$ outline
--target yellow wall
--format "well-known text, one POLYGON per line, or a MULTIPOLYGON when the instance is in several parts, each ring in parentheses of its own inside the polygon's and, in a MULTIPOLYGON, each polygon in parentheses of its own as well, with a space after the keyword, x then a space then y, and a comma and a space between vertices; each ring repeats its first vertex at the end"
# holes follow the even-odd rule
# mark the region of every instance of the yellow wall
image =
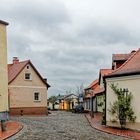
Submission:
POLYGON ((36 73, 33 68, 29 65, 29 69, 26 68, 26 66, 13 82, 9 84, 10 102, 10 108, 19 107, 47 107, 47 88, 45 84, 44 84, 40 78, 36 73), (41 96, 40 101, 34 101, 34 94, 35 92, 39 92, 41 96), (25 73, 27 72, 31 73, 32 80, 25 80, 25 73))
POLYGON ((70 101, 70 102, 66 100, 63 101, 65 102, 61 102, 59 106, 60 106, 59 109, 66 110, 72 109, 72 101, 74 106, 78 104, 78 98, 73 95, 72 94, 69 98, 73 99, 70 101))
POLYGON ((7 43, 6 30, 6 26, 0 23, 0 112, 7 111, 9 110, 8 105, 8 80, 7 65, 7 43))
POLYGON ((107 99, 106 101, 107 105, 106 112, 107 112, 106 117, 107 121, 107 125, 114 126, 114 125, 116 126, 120 124, 111 123, 112 118, 113 120, 113 116, 111 116, 111 115, 108 111, 109 108, 110 110, 110 103, 112 103, 116 100, 116 96, 115 95, 110 87, 111 82, 112 83, 117 84, 118 82, 118 87, 121 88, 128 88, 129 91, 132 92, 133 97, 132 102, 132 106, 136 116, 137 117, 136 122, 135 124, 131 123, 127 123, 127 126, 126 127, 135 129, 139 129, 140 131, 140 109, 139 105, 140 101, 140 75, 138 76, 130 76, 118 78, 110 78, 106 79, 107 83, 107 91, 106 91, 107 93, 106 98, 107 96, 106 100, 107 99))
POLYGON ((60 103, 60 109, 63 110, 69 110, 69 105, 67 101, 63 101, 65 102, 60 103))
POLYGON ((104 95, 99 95, 101 96, 97 96, 97 112, 103 112, 103 110, 105 106, 104 95))

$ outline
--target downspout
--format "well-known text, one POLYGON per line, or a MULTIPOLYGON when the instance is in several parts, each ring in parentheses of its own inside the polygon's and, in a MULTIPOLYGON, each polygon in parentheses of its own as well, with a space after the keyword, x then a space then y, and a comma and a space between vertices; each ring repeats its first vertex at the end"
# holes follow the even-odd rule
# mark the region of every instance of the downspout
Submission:
POLYGON ((107 99, 106 90, 106 82, 105 77, 103 78, 104 82, 105 92, 105 113, 104 111, 105 115, 105 126, 106 124, 106 115, 107 109, 106 111, 107 102, 106 104, 107 99))

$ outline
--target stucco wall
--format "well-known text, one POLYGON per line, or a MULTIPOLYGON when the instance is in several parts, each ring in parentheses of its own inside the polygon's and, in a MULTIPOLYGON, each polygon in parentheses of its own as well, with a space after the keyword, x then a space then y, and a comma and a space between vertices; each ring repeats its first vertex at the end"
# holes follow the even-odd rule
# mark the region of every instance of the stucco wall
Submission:
POLYGON ((37 86, 46 87, 46 86, 39 77, 31 66, 29 64, 29 69, 28 69, 25 67, 22 71, 16 78, 14 81, 13 80, 11 84, 8 85, 11 86, 15 85, 18 86, 16 85, 21 86, 37 86), (25 73, 31 73, 31 76, 32 80, 25 80, 25 73))
POLYGON ((110 85, 111 83, 118 84, 118 87, 121 88, 128 88, 129 91, 132 92, 133 97, 132 102, 132 106, 134 111, 137 118, 136 120, 136 124, 128 124, 127 127, 134 128, 134 129, 139 127, 140 129, 140 109, 139 105, 140 99, 140 84, 139 86, 140 80, 140 75, 138 76, 130 76, 118 78, 110 78, 106 79, 107 85, 106 93, 107 91, 106 98, 106 113, 107 111, 106 115, 107 125, 109 125, 113 126, 118 124, 113 124, 110 122, 113 118, 113 116, 111 116, 111 115, 108 111, 109 108, 110 110, 110 103, 112 103, 116 100, 116 96, 115 95, 110 87, 110 85))
POLYGON ((99 95, 101 96, 97 96, 97 112, 103 112, 104 107, 105 108, 104 95, 99 95))
POLYGON ((8 81, 7 66, 7 43, 6 30, 6 26, 1 24, 0 25, 0 82, 1 80, 0 85, 0 112, 7 111, 9 110, 8 105, 8 81))
POLYGON ((36 73, 30 65, 29 70, 25 67, 22 71, 13 82, 9 84, 10 103, 10 108, 23 107, 46 107, 47 109, 47 88, 46 86, 39 77, 36 73), (40 94, 40 101, 34 101, 34 94, 35 92, 39 92, 40 94), (32 77, 32 80, 25 80, 25 72, 27 72, 31 73, 32 77))
POLYGON ((100 87, 103 88, 104 88, 104 84, 102 76, 101 75, 100 82, 100 87))

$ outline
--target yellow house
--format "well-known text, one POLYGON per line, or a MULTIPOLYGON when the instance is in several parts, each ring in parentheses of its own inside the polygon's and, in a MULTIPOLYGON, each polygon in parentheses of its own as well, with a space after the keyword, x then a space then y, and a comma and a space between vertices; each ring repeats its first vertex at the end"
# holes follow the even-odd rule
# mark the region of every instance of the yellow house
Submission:
POLYGON ((1 80, 0 85, 0 120, 6 120, 8 116, 9 107, 8 106, 8 81, 7 66, 7 42, 6 27, 8 24, 9 23, 0 20, 0 82, 1 80))
POLYGON ((74 106, 78 104, 78 96, 74 94, 71 94, 64 96, 62 100, 61 99, 60 108, 62 110, 68 110, 73 109, 74 106))
MULTIPOLYGON (((114 118, 115 120, 114 116, 111 115, 108 110, 111 108, 110 104, 112 104, 115 100, 116 102, 116 95, 112 92, 114 92, 111 88, 110 86, 113 82, 115 85, 118 84, 118 88, 120 88, 124 91, 128 91, 131 92, 133 97, 132 102, 131 104, 135 114, 136 118, 136 119, 135 123, 129 122, 127 120, 126 124, 126 128, 140 130, 140 109, 139 105, 140 99, 140 49, 139 49, 135 52, 133 52, 133 53, 120 67, 116 69, 110 74, 106 76, 105 75, 106 91, 106 108, 105 106, 106 114, 106 125, 116 127, 120 127, 119 121, 113 122, 114 118)), ((127 97, 127 92, 126 95, 127 97)))
POLYGON ((46 115, 48 114, 47 109, 47 91, 50 86, 47 82, 48 81, 42 78, 42 77, 34 66, 31 62, 32 61, 28 60, 20 62, 18 58, 16 57, 13 58, 13 63, 8 65, 8 82, 10 106, 10 115, 46 115))

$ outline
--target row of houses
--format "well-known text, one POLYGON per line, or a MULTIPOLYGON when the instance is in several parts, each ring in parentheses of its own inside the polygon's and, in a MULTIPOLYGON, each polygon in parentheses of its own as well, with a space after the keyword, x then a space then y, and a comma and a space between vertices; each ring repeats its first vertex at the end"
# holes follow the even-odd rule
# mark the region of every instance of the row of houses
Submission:
POLYGON ((117 98, 113 91, 111 87, 111 84, 117 85, 120 90, 128 92, 126 93, 127 95, 129 90, 131 93, 133 97, 131 105, 136 117, 136 119, 133 123, 126 120, 126 128, 140 130, 140 110, 139 105, 140 95, 140 85, 139 87, 140 81, 140 49, 137 50, 127 54, 113 54, 112 57, 112 68, 110 69, 100 69, 98 78, 90 84, 85 90, 84 104, 84 108, 90 112, 91 116, 94 116, 94 113, 100 112, 105 114, 105 125, 113 127, 120 127, 120 125, 119 120, 115 121, 114 122, 115 117, 108 111, 111 109, 111 105, 115 102, 117 98))
POLYGON ((47 107, 47 93, 48 89, 50 86, 47 81, 47 79, 42 77, 30 60, 22 61, 18 61, 20 60, 16 57, 13 58, 13 62, 11 64, 7 64, 7 44, 6 27, 9 23, 0 20, 0 81, 1 79, 0 86, 0 120, 4 120, 8 119, 9 114, 12 115, 27 115, 31 114, 34 115, 46 115, 48 114, 47 107))

